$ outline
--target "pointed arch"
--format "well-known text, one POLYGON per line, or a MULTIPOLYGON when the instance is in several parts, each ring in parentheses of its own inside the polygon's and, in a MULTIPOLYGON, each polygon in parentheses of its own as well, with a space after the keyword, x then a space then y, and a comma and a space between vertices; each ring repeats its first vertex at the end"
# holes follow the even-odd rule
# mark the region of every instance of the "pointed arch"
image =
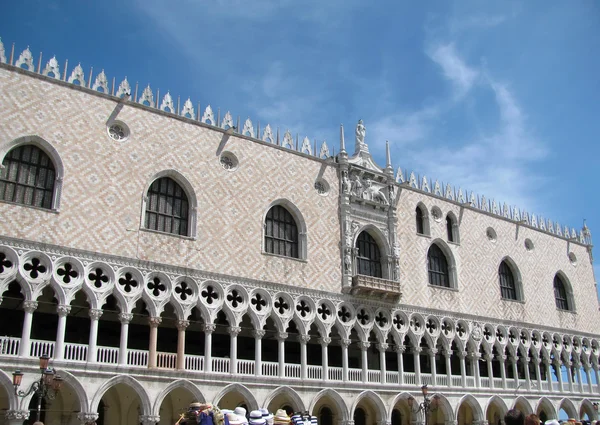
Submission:
POLYGON ((446 216, 446 234, 448 242, 459 244, 460 242, 460 238, 458 220, 453 212, 449 211, 446 216))
POLYGON ((4 388, 6 392, 8 397, 8 401, 9 409, 19 409, 19 402, 18 398, 15 394, 15 391, 12 380, 4 370, 0 370, 0 385, 4 388))
POLYGON ((160 415, 160 409, 161 405, 165 398, 169 393, 175 389, 179 388, 183 388, 187 390, 194 395, 194 400, 204 403, 206 400, 204 396, 198 387, 190 381, 185 379, 180 379, 172 382, 163 389, 155 399, 153 411, 152 415, 160 415))
POLYGON ((458 420, 458 415, 460 407, 463 403, 470 407, 473 413, 473 421, 479 422, 485 420, 484 414, 481 406, 477 400, 474 396, 470 394, 466 394, 461 398, 457 404, 454 420, 458 420))
POLYGON ((571 284, 565 273, 560 269, 554 276, 553 284, 556 309, 573 312, 576 311, 575 300, 573 294, 573 289, 571 284))
POLYGON ((392 398, 390 403, 387 407, 388 416, 386 417, 387 422, 391 422, 391 416, 393 411, 396 407, 398 403, 402 401, 408 403, 408 399, 412 397, 413 396, 409 393, 407 392, 403 392, 396 395, 396 396, 392 398))
POLYGON ((38 149, 47 156, 52 164, 54 175, 51 195, 49 204, 46 208, 55 211, 59 211, 60 207, 60 202, 62 191, 62 184, 64 177, 64 166, 58 151, 48 142, 42 138, 36 135, 28 135, 20 137, 9 142, 0 145, 0 156, 3 164, 9 152, 14 149, 18 149, 27 145, 30 145, 38 149))
POLYGON ((515 408, 519 410, 526 416, 533 413, 533 409, 531 405, 527 399, 523 396, 519 396, 514 400, 512 408, 515 408))
POLYGON ((305 404, 301 397, 295 390, 288 386, 283 386, 277 388, 268 394, 261 406, 267 407, 278 396, 284 396, 291 401, 292 407, 294 407, 296 411, 301 412, 306 410, 305 404))
POLYGON ((505 402, 503 398, 497 395, 494 395, 488 399, 485 407, 485 411, 486 419, 490 425, 500 425, 508 411, 508 407, 505 402))
POLYGON ((73 389, 79 402, 80 411, 86 412, 89 405, 89 400, 87 392, 83 386, 75 376, 71 373, 61 368, 60 375, 66 383, 73 389))
POLYGON ((444 395, 437 393, 433 393, 432 398, 437 398, 438 408, 443 414, 446 421, 451 419, 455 417, 454 411, 448 399, 444 395))
POLYGON ((557 412, 560 412, 561 409, 565 410, 569 418, 577 418, 578 416, 578 410, 572 400, 568 398, 564 398, 559 401, 557 409, 557 412))
POLYGON ((377 423, 379 423, 386 418, 391 415, 388 411, 383 401, 380 396, 376 393, 370 390, 366 390, 358 394, 355 399, 351 407, 349 412, 351 417, 353 417, 355 411, 359 404, 363 400, 367 400, 372 402, 376 408, 377 416, 377 423))
POLYGON ((422 202, 418 202, 415 208, 415 223, 416 233, 420 235, 430 235, 429 212, 427 208, 422 202))
POLYGON ((546 397, 542 397, 538 402, 535 411, 536 415, 539 417, 542 410, 546 412, 547 417, 550 419, 558 419, 558 413, 555 406, 550 399, 546 397))
POLYGON ((498 276, 500 288, 500 291, 502 299, 512 300, 524 302, 525 301, 523 288, 522 277, 519 269, 515 261, 510 256, 506 256, 499 262, 498 272, 498 276))
POLYGON ((220 392, 214 397, 213 404, 218 405, 220 400, 227 394, 231 392, 237 392, 243 396, 248 403, 249 411, 259 409, 258 403, 252 391, 251 391, 245 386, 241 384, 237 383, 233 383, 226 386, 227 387, 222 388, 220 392))
POLYGON ((389 279, 389 269, 386 264, 385 260, 390 254, 390 247, 387 239, 380 229, 370 223, 358 229, 355 235, 353 243, 353 247, 357 249, 357 254, 354 256, 355 260, 355 272, 358 274, 389 279))
POLYGON ((486 413, 487 413, 490 408, 490 407, 495 406, 494 405, 499 407, 501 411, 502 417, 507 413, 509 409, 505 402, 503 398, 497 395, 494 395, 488 399, 485 409, 486 413))
MULTIPOLYGON (((179 233, 182 236, 196 238, 196 229, 198 204, 196 195, 192 185, 188 179, 181 173, 174 169, 167 169, 154 174, 147 182, 142 193, 142 201, 140 219, 140 229, 149 229, 147 225, 147 214, 148 208, 154 209, 153 204, 149 205, 149 192, 153 187, 155 183, 162 179, 166 182, 173 181, 177 186, 172 187, 174 192, 164 196, 174 197, 178 199, 185 199, 176 192, 177 188, 181 189, 187 203, 187 211, 182 208, 181 215, 182 213, 181 223, 185 222, 183 217, 187 218, 186 222, 187 228, 185 232, 179 233)), ((176 231, 168 231, 165 233, 178 234, 176 231)), ((155 186, 153 190, 159 191, 155 186)), ((163 232, 166 230, 157 230, 163 232)))
POLYGON ((322 390, 315 395, 311 401, 309 407, 308 411, 312 414, 314 413, 314 409, 320 399, 324 398, 328 398, 334 402, 337 408, 340 412, 342 417, 340 419, 344 422, 348 420, 349 416, 348 407, 343 397, 336 391, 332 389, 328 388, 322 390))
POLYGON ((303 260, 307 260, 307 226, 306 221, 298 207, 292 202, 285 198, 280 198, 270 203, 264 211, 262 217, 262 252, 268 254, 280 255, 291 258, 295 258, 303 260), (274 234, 272 228, 274 222, 280 220, 293 235, 291 239, 279 239, 274 234), (278 248, 276 249, 274 243, 275 240, 280 241, 286 246, 284 253, 280 253, 278 248), (289 255, 286 254, 289 246, 289 255))
POLYGON ((586 398, 584 398, 581 402, 579 410, 579 417, 577 418, 583 419, 586 413, 587 414, 590 421, 596 420, 598 414, 594 407, 593 402, 586 398))
POLYGON ((123 384, 131 387, 138 396, 139 396, 143 410, 141 414, 150 415, 152 410, 152 408, 149 397, 145 387, 136 379, 128 375, 118 375, 104 382, 98 389, 92 399, 89 412, 95 412, 98 410, 98 406, 105 393, 112 387, 119 384, 123 384))
POLYGON ((456 260, 450 248, 444 240, 437 238, 430 245, 427 252, 427 268, 429 279, 429 285, 437 287, 444 287, 452 289, 458 289, 458 284, 456 260))

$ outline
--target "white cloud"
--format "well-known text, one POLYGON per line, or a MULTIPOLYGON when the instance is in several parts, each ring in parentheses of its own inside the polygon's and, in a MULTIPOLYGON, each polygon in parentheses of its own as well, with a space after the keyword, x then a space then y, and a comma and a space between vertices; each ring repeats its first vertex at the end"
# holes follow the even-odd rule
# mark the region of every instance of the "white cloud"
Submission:
POLYGON ((478 70, 470 67, 461 59, 456 50, 454 44, 450 43, 451 44, 439 45, 431 49, 429 53, 430 58, 441 67, 445 77, 450 80, 455 88, 457 97, 465 96, 477 81, 479 74, 478 70))

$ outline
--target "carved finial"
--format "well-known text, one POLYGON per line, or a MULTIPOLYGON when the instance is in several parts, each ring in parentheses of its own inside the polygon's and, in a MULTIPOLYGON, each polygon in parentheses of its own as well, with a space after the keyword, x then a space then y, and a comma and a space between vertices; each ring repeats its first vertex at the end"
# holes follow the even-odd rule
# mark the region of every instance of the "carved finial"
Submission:
POLYGON ((322 145, 321 146, 319 154, 319 158, 324 159, 328 158, 330 155, 330 154, 326 141, 323 141, 322 145))
POLYGON ((312 155, 312 149, 310 141, 308 137, 305 137, 303 140, 302 146, 301 148, 301 152, 304 153, 311 155, 312 155))
POLYGON ((340 154, 345 153, 346 153, 345 147, 344 132, 343 124, 340 124, 340 154))
POLYGON ((396 175, 396 182, 399 183, 404 183, 405 180, 404 177, 403 173, 400 167, 398 167, 396 175))
POLYGON ((169 91, 168 91, 163 98, 159 109, 164 111, 166 112, 173 113, 174 111, 174 106, 172 98, 169 91))
POLYGON ((184 117, 187 117, 193 119, 195 115, 195 113, 193 105, 190 98, 189 98, 184 102, 184 106, 182 110, 180 115, 184 117))
POLYGON ((246 135, 251 137, 255 137, 254 133, 254 129, 251 121, 249 117, 248 117, 245 122, 244 125, 242 132, 243 135, 246 135))
MULTIPOLYGON (((28 70, 33 72, 34 70, 33 59, 31 51, 29 49, 29 45, 20 55, 15 64, 15 66, 20 68, 24 65, 26 65, 28 70)), ((13 45, 13 51, 14 49, 14 43, 13 45)))
POLYGON ((591 232, 587 226, 586 221, 584 218, 583 223, 582 233, 586 244, 591 245, 592 245, 592 237, 591 232))

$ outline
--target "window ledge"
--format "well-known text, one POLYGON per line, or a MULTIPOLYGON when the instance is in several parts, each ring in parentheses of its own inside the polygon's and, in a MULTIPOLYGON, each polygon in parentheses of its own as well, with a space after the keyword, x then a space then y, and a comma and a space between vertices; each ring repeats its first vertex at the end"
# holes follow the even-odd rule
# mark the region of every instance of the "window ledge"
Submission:
POLYGON ((458 242, 451 241, 447 241, 448 244, 456 246, 460 246, 460 243, 458 242))
POLYGON ((58 214, 61 211, 58 209, 53 209, 55 208, 50 209, 41 207, 33 206, 25 204, 9 201, 4 200, 0 200, 0 203, 3 203, 11 205, 23 207, 50 213, 58 214))
POLYGON ((263 251, 262 250, 262 254, 266 256, 274 257, 284 259, 296 261, 303 263, 307 263, 309 262, 305 259, 301 258, 290 257, 282 255, 270 253, 263 251))
POLYGON ((563 313, 572 314, 576 315, 577 313, 576 311, 572 310, 568 310, 557 308, 557 311, 563 313))
POLYGON ((422 237, 428 238, 431 239, 431 235, 423 233, 420 233, 416 232, 416 235, 422 237))
POLYGON ((181 235, 165 232, 150 229, 144 228, 139 228, 139 231, 155 234, 173 237, 185 240, 188 240, 195 241, 197 237, 193 237, 181 235))
POLYGON ((459 289, 457 288, 452 287, 448 287, 433 285, 429 283, 427 283, 427 286, 432 289, 436 289, 447 290, 455 292, 459 292, 459 289))
POLYGON ((514 303, 519 303, 524 305, 525 303, 525 301, 523 300, 518 300, 503 298, 501 296, 501 301, 509 302, 514 303))

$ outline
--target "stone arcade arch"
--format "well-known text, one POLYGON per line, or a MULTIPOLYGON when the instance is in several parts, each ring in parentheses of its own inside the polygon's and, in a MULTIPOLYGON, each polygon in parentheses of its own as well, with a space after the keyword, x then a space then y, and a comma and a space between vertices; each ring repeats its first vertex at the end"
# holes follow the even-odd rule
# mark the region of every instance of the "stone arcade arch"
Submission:
POLYGON ((561 409, 566 412, 569 418, 577 418, 578 416, 578 411, 576 407, 572 401, 568 398, 564 398, 558 403, 558 407, 557 409, 559 413, 561 409))
POLYGON ((536 408, 536 414, 541 420, 544 414, 546 416, 546 420, 551 419, 558 419, 558 414, 554 405, 548 398, 542 397, 539 401, 536 408))
POLYGON ((348 407, 344 400, 338 392, 332 389, 324 389, 315 395, 309 406, 308 411, 312 414, 318 414, 323 407, 327 407, 331 409, 332 417, 332 424, 345 423, 349 418, 348 407))
POLYGON ((261 406, 266 407, 271 412, 275 412, 284 406, 291 406, 295 412, 306 411, 305 403, 297 392, 293 388, 286 386, 282 387, 279 387, 270 393, 265 399, 261 406))
POLYGON ((221 408, 229 409, 233 409, 238 406, 245 405, 246 410, 249 412, 259 408, 258 403, 253 394, 248 388, 243 385, 238 383, 234 383, 226 386, 214 398, 213 403, 217 405, 221 408))
POLYGON ((468 394, 461 398, 457 405, 456 412, 456 419, 458 425, 466 425, 470 424, 474 422, 480 422, 484 420, 484 416, 483 411, 479 403, 474 396, 468 394))
POLYGON ((525 397, 521 396, 517 398, 516 398, 513 404, 512 408, 520 410, 525 416, 534 413, 530 403, 529 402, 525 397))
POLYGON ((411 416, 411 409, 409 405, 408 400, 411 396, 408 392, 404 392, 395 396, 392 401, 388 407, 388 416, 387 418, 388 422, 392 422, 392 425, 409 425, 411 416), (394 423, 394 413, 395 409, 400 415, 400 419, 399 423, 394 423))
POLYGON ((495 395, 488 400, 487 405, 485 409, 486 415, 486 419, 489 425, 501 425, 508 410, 508 408, 504 400, 500 396, 495 395))
MULTIPOLYGON (((447 398, 440 394, 437 393, 431 396, 432 400, 435 396, 437 406, 430 414, 429 425, 444 425, 450 420, 455 417, 453 409, 447 398)), ((423 414, 419 414, 418 416, 424 420, 423 414)))
POLYGON ((104 399, 104 404, 109 406, 105 411, 104 423, 113 425, 139 423, 139 415, 150 415, 152 410, 151 404, 148 395, 144 386, 134 378, 128 375, 118 375, 104 382, 97 390, 90 404, 90 412, 98 412, 100 402, 104 399))
POLYGON ((357 409, 362 409, 366 415, 366 424, 377 423, 381 423, 389 417, 386 406, 380 396, 375 392, 368 390, 369 391, 364 391, 357 395, 350 409, 350 413, 351 417, 354 417, 357 409))
POLYGON ((598 415, 592 403, 589 399, 583 399, 580 405, 579 413, 579 418, 583 420, 586 415, 590 421, 598 419, 598 415))
MULTIPOLYGON (((192 401, 206 402, 206 399, 198 387, 188 380, 180 379, 170 383, 170 384, 166 386, 156 398, 153 409, 152 414, 161 416, 161 424, 163 421, 162 406, 168 397, 172 397, 176 391, 179 396, 179 402, 176 407, 173 400, 171 400, 171 405, 178 408, 180 403, 185 409, 192 401)), ((179 417, 178 415, 174 421, 167 423, 175 423, 179 417)))

